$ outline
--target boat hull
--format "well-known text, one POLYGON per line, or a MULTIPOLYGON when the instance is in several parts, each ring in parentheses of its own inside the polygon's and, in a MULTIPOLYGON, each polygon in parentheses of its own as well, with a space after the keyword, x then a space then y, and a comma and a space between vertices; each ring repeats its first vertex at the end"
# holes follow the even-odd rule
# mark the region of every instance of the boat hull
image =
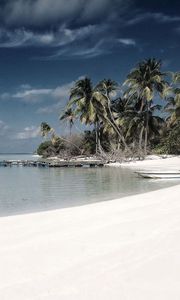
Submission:
POLYGON ((179 171, 178 173, 162 173, 158 172, 160 173, 156 172, 153 173, 147 172, 148 173, 144 172, 138 172, 138 175, 144 178, 162 179, 180 179, 180 175, 179 171))

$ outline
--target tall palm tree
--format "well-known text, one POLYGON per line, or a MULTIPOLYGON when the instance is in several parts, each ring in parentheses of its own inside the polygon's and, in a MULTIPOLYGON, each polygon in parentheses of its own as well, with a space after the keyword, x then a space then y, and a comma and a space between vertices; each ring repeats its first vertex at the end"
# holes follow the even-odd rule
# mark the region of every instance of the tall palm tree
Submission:
POLYGON ((155 115, 154 116, 154 111, 162 109, 160 105, 151 105, 148 111, 148 128, 147 125, 147 114, 146 110, 145 110, 141 112, 137 112, 136 110, 132 111, 130 115, 129 116, 129 125, 128 129, 126 133, 126 138, 130 141, 133 139, 137 139, 139 143, 139 149, 141 152, 142 148, 142 142, 143 134, 147 128, 148 132, 149 139, 155 138, 159 137, 162 130, 165 125, 165 123, 164 119, 159 116, 155 115))
POLYGON ((168 89, 167 88, 166 95, 168 96, 167 99, 167 104, 165 107, 165 111, 169 113, 170 114, 167 119, 168 123, 168 124, 170 127, 176 125, 177 125, 178 122, 180 122, 180 90, 179 86, 180 80, 180 72, 175 72, 177 73, 172 73, 172 82, 168 89))
POLYGON ((139 100, 140 105, 139 110, 141 112, 146 112, 146 123, 144 135, 144 150, 145 156, 147 152, 148 132, 148 127, 150 108, 153 103, 153 100, 156 94, 159 94, 163 98, 163 92, 165 88, 166 88, 168 84, 165 80, 166 74, 161 72, 161 61, 156 61, 158 60, 154 59, 147 59, 139 63, 135 69, 133 69, 127 77, 125 83, 128 87, 126 94, 132 97, 136 95, 139 100))
POLYGON ((99 99, 104 99, 105 108, 106 110, 106 114, 104 115, 107 123, 108 123, 107 127, 111 130, 110 127, 112 127, 119 137, 119 142, 121 142, 121 140, 123 144, 125 149, 127 149, 128 148, 124 138, 122 130, 120 126, 118 126, 117 122, 116 122, 114 114, 112 110, 112 101, 111 96, 114 92, 115 95, 118 89, 118 83, 110 79, 105 79, 101 81, 100 81, 96 87, 97 92, 98 92, 97 96, 99 99))
MULTIPOLYGON (((113 100, 112 103, 111 107, 115 120, 116 124, 121 128, 122 128, 123 135, 125 139, 126 143, 127 143, 126 133, 127 133, 132 116, 134 116, 134 107, 132 103, 129 98, 125 97, 118 97, 118 98, 113 100)), ((119 150, 119 146, 120 148, 119 141, 118 140, 117 146, 119 150)))
POLYGON ((96 153, 97 153, 100 147, 100 135, 99 128, 101 119, 101 115, 102 117, 104 113, 104 105, 102 100, 102 102, 95 96, 97 96, 90 79, 86 77, 86 78, 79 80, 75 83, 75 86, 71 89, 69 103, 68 101, 67 109, 69 109, 73 110, 75 115, 79 116, 81 122, 87 125, 94 125, 95 130, 96 134, 96 153))
POLYGON ((97 91, 98 90, 108 97, 109 102, 111 103, 110 96, 113 92, 116 93, 118 89, 118 84, 117 82, 110 79, 104 79, 98 83, 96 87, 97 91))
POLYGON ((72 108, 67 109, 60 117, 60 120, 64 120, 68 121, 69 125, 69 129, 70 137, 72 132, 72 127, 74 124, 75 117, 76 117, 74 112, 73 112, 72 108))

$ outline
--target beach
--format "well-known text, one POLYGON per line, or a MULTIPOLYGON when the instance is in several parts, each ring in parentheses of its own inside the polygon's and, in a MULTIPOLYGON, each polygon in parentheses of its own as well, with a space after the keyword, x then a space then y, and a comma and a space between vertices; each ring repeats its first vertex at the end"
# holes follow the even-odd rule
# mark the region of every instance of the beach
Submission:
POLYGON ((110 163, 109 166, 116 167, 121 167, 130 168, 134 170, 146 170, 163 171, 161 172, 168 171, 180 171, 180 156, 176 156, 170 155, 166 156, 160 155, 162 156, 154 155, 149 155, 143 160, 131 160, 124 162, 118 163, 120 162, 110 163))
MULTIPOLYGON (((116 300, 168 300, 180 300, 180 200, 180 184, 168 188, 99 203, 44 212, 5 217, 0 217, 0 300, 45 300, 49 299, 54 300, 64 299, 83 300, 97 299, 107 300, 111 299, 116 300)), ((143 161, 124 163, 120 166, 131 168, 135 170, 145 169, 164 170, 180 170, 180 157, 170 157, 165 159, 161 158, 154 158, 143 161)))

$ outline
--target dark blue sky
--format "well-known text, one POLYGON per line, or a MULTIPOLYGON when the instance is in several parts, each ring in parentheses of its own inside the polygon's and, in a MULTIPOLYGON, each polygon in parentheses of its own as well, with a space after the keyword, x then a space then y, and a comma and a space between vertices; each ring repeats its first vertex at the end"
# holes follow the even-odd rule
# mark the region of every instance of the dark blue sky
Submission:
POLYGON ((87 75, 91 77, 94 83, 104 78, 110 77, 120 83, 124 81, 128 72, 135 66, 138 61, 151 57, 163 60, 163 70, 180 71, 180 1, 171 0, 153 0, 149 1, 135 0, 37 0, 0 0, 0 152, 23 152, 35 150, 40 140, 38 136, 39 124, 43 121, 47 121, 60 133, 67 133, 65 124, 59 124, 58 117, 68 99, 68 92, 74 81, 83 76, 87 75))

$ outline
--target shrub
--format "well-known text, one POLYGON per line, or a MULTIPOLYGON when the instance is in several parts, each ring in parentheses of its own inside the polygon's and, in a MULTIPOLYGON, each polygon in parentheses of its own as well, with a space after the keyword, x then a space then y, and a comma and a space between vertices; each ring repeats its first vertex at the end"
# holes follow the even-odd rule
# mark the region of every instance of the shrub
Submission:
POLYGON ((95 154, 96 150, 96 142, 95 131, 84 131, 83 136, 83 153, 86 154, 95 154))
POLYGON ((39 145, 37 150, 37 154, 43 156, 46 151, 47 151, 49 147, 52 147, 52 142, 50 141, 47 141, 43 142, 39 145))
POLYGON ((159 144, 154 148, 154 151, 158 154, 180 154, 180 124, 179 122, 176 126, 170 129, 165 138, 163 138, 159 144))

